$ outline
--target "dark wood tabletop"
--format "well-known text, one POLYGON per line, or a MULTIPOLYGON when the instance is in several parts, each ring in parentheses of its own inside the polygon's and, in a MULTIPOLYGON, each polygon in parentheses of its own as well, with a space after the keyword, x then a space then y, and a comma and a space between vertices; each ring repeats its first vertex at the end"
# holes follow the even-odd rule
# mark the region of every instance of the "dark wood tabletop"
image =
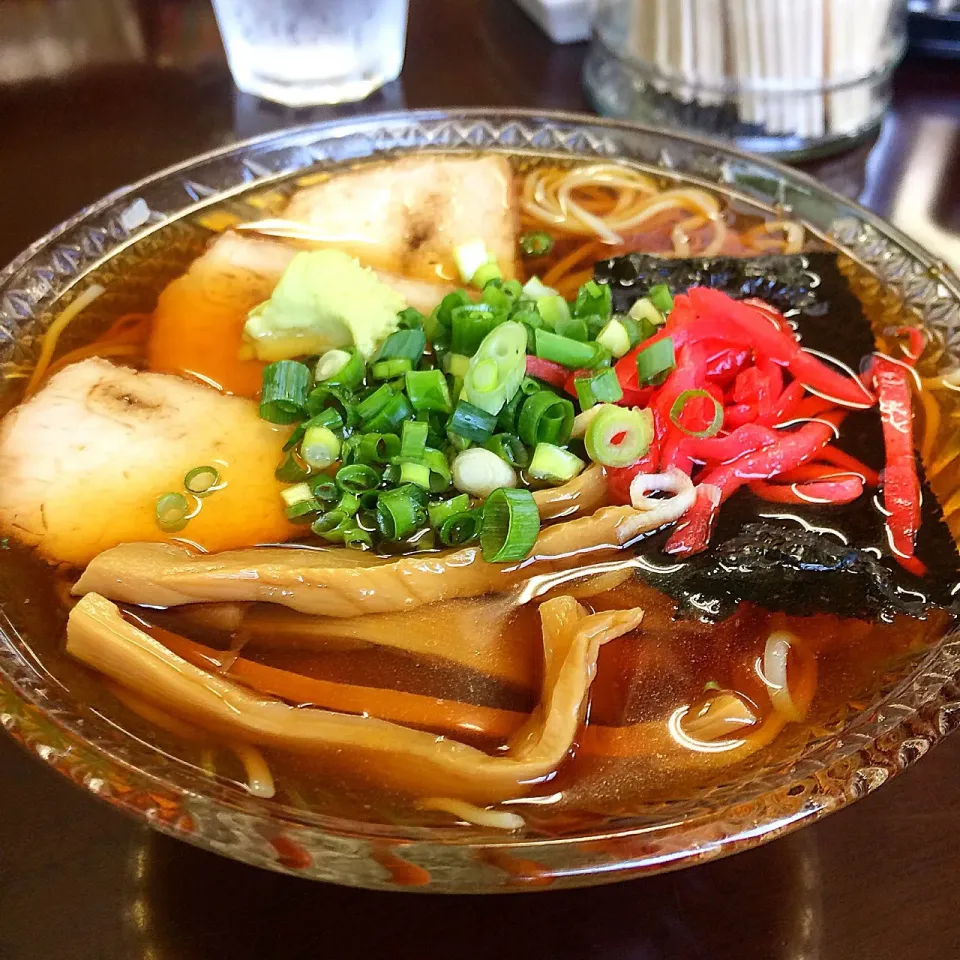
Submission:
MULTIPOLYGON (((0 959, 5 960, 164 960, 376 957, 684 960, 946 960, 960 956, 960 736, 947 742, 899 779, 854 806, 793 836, 730 859, 678 873, 603 888, 506 898, 422 897, 354 891, 284 877, 236 864, 155 834, 82 793, 0 736, 0 959)), ((5 0, 0 8, 0 261, 4 262, 62 219, 110 190, 196 153, 257 133, 333 114, 331 110, 295 112, 257 102, 233 89, 205 0, 62 0, 48 3, 5 0), (85 35, 54 63, 29 46, 30 38, 11 29, 19 8, 31 8, 33 30, 60 38, 85 35), (10 51, 23 39, 20 60, 10 51)), ((509 0, 412 0, 406 66, 399 81, 352 110, 451 105, 510 105, 585 110, 579 77, 585 46, 553 47, 509 0)), ((898 73, 894 106, 877 141, 810 168, 839 190, 895 221, 946 261, 960 266, 960 64, 909 59, 898 73)))

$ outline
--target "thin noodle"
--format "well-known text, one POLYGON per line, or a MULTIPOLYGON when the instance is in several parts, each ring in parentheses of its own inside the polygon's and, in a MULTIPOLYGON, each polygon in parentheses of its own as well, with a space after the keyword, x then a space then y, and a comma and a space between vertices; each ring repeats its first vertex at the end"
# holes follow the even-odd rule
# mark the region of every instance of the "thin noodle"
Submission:
POLYGON ((265 799, 270 799, 274 797, 276 792, 273 775, 262 753, 254 746, 238 742, 229 743, 229 747, 243 764, 247 778, 247 788, 249 793, 254 796, 265 799))
POLYGON ((106 291, 100 284, 92 284, 61 312, 50 325, 44 334, 39 358, 25 390, 25 397, 31 396, 39 384, 51 360, 59 339, 65 329, 88 306, 106 291))
POLYGON ((516 813, 491 809, 477 806, 468 802, 451 798, 427 798, 417 802, 417 806, 425 810, 434 810, 449 813, 461 820, 474 825, 508 831, 518 831, 526 825, 524 819, 516 813))

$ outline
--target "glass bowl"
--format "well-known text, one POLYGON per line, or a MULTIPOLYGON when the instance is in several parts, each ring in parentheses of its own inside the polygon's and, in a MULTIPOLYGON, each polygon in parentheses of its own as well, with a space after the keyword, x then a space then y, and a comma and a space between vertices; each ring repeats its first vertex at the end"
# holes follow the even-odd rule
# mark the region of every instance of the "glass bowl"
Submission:
MULTIPOLYGON (((548 836, 530 833, 510 835, 466 827, 427 828, 365 823, 265 802, 211 778, 123 731, 83 701, 82 690, 50 673, 30 652, 28 608, 9 601, 10 589, 0 586, 0 724, 29 751, 104 801, 169 835, 251 864, 314 879, 370 888, 473 893, 599 884, 694 864, 755 846, 801 827, 867 794, 913 763, 960 723, 960 636, 951 634, 878 689, 876 696, 809 743, 792 761, 776 759, 691 797, 644 805, 588 831, 548 836)), ((368 157, 422 150, 461 152, 483 150, 566 159, 618 158, 664 171, 776 213, 803 219, 810 232, 840 249, 947 344, 942 364, 954 367, 960 342, 960 283, 947 267, 879 219, 800 173, 703 140, 620 122, 567 114, 482 110, 395 113, 323 123, 273 134, 209 153, 117 191, 85 209, 33 244, 0 273, 0 382, 36 359, 40 335, 83 278, 93 273, 109 290, 96 304, 103 311, 149 309, 158 284, 182 271, 184 254, 203 245, 196 218, 210 207, 221 208, 294 175, 368 157), (125 270, 136 251, 142 285, 124 283, 121 303, 110 303, 109 277, 125 270)))

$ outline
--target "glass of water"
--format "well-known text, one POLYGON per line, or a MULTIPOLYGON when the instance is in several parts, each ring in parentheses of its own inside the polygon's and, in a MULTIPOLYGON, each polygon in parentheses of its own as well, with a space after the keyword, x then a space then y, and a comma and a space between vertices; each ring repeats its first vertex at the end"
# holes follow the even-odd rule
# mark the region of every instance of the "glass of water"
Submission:
POLYGON ((212 0, 233 78, 242 91, 295 108, 360 100, 398 76, 403 65, 408 0, 212 0))

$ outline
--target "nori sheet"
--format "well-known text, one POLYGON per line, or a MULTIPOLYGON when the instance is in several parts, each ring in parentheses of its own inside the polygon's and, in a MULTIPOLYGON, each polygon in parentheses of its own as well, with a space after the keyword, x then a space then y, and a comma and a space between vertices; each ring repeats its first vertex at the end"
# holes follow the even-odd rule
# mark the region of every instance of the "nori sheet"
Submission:
MULTIPOLYGON (((933 605, 960 616, 960 555, 918 458, 918 469, 923 495, 922 518, 916 552, 930 572, 917 579, 897 563, 890 550, 881 513, 870 492, 849 505, 781 505, 764 502, 743 488, 722 507, 709 549, 694 557, 680 561, 661 552, 670 531, 662 531, 638 543, 637 550, 645 562, 642 577, 677 600, 684 615, 721 620, 742 600, 798 616, 827 611, 838 616, 872 620, 901 613, 920 617, 933 605), (825 530, 839 531, 844 541, 825 530)), ((666 283, 677 293, 696 285, 712 286, 736 297, 760 296, 784 312, 793 311, 803 346, 827 353, 855 370, 876 345, 864 308, 841 273, 834 253, 819 252, 800 255, 676 260, 633 254, 596 264, 596 279, 610 283, 615 310, 624 312, 655 283, 666 283)), ((843 425, 837 446, 881 472, 885 464, 880 413, 875 409, 850 413, 843 425)))

